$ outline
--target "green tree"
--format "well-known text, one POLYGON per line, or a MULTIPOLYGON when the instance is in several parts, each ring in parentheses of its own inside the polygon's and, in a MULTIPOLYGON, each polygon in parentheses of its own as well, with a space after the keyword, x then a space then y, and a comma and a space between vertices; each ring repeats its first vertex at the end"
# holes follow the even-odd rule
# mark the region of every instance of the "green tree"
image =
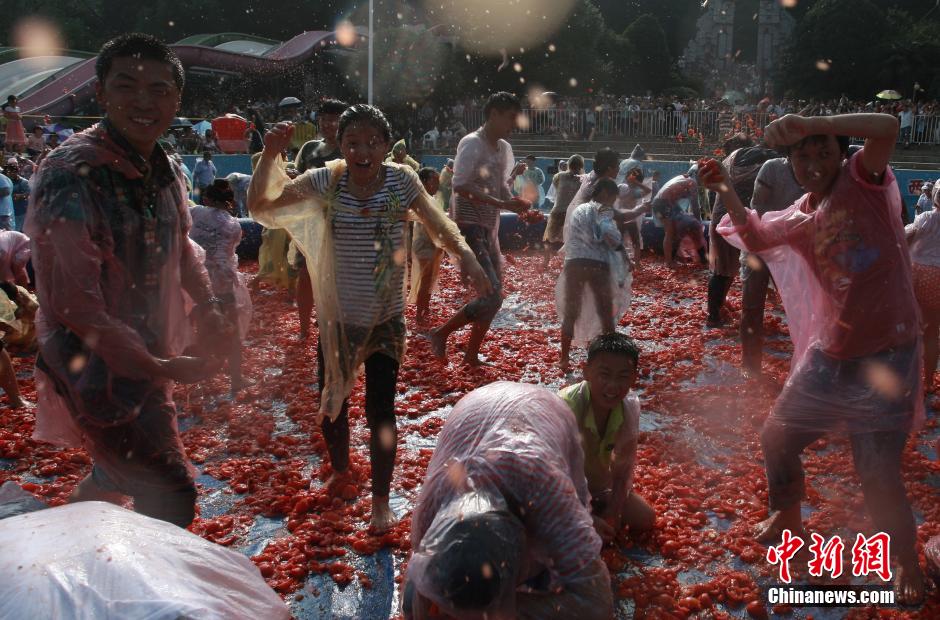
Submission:
POLYGON ((885 13, 869 0, 820 0, 807 13, 797 26, 782 68, 784 88, 808 97, 828 97, 842 94, 863 99, 888 86, 878 84, 885 57, 885 13))
POLYGON ((669 86, 674 80, 674 65, 662 26, 657 18, 650 14, 644 14, 631 23, 624 31, 623 35, 631 44, 636 53, 629 64, 630 70, 629 75, 630 85, 626 92, 640 92, 646 90, 658 92, 669 86))

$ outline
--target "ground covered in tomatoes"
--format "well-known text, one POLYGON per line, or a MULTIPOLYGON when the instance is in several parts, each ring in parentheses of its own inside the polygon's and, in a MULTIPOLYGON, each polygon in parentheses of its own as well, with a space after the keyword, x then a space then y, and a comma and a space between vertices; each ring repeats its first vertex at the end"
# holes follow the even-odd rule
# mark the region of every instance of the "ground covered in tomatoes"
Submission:
MULTIPOLYGON (((409 518, 439 431, 454 403, 470 390, 496 380, 516 380, 559 388, 568 382, 557 369, 560 344, 553 289, 562 264, 557 256, 548 271, 541 268, 542 255, 520 252, 506 255, 506 301, 481 352, 488 365, 471 369, 458 364, 466 330, 451 341, 451 363, 435 362, 409 311, 409 349, 401 369, 397 405, 400 443, 391 503, 401 522, 381 537, 370 533, 369 463, 361 384, 351 398, 354 483, 329 489, 325 444, 314 421, 318 398, 315 373, 315 339, 299 342, 297 316, 284 291, 263 287, 254 293, 255 321, 244 350, 244 372, 255 384, 230 401, 226 376, 175 390, 184 442, 199 473, 199 516, 190 528, 194 533, 248 555, 298 618, 386 618, 397 614, 400 582, 409 550, 409 518)), ((639 385, 643 408, 635 488, 656 507, 657 529, 641 538, 624 533, 602 554, 611 571, 619 618, 762 617, 775 614, 800 618, 883 617, 940 618, 940 596, 932 589, 921 609, 792 609, 767 606, 761 587, 776 584, 776 569, 765 561, 766 548, 754 542, 750 529, 766 516, 766 483, 757 433, 786 377, 791 348, 779 301, 768 301, 765 378, 744 381, 737 370, 740 296, 733 288, 725 310, 726 329, 704 330, 707 271, 688 264, 672 272, 650 254, 634 280, 634 302, 620 326, 637 340, 642 350, 639 385)), ((90 460, 82 450, 57 450, 31 440, 33 413, 4 407, 0 413, 0 483, 11 479, 51 505, 63 504, 76 483, 89 471, 90 460)), ((808 530, 853 541, 857 532, 871 533, 846 440, 834 437, 815 442, 804 454, 809 496, 804 512, 808 530)), ((921 544, 940 532, 940 469, 935 460, 938 399, 928 396, 928 425, 910 440, 904 456, 905 481, 915 509, 921 544)), ((464 303, 466 291, 453 267, 445 264, 431 307, 437 325, 464 303)), ((35 400, 30 357, 14 360, 25 398, 35 400)), ((809 583, 805 562, 791 563, 798 583, 809 583)), ((574 353, 575 367, 584 353, 574 353)))

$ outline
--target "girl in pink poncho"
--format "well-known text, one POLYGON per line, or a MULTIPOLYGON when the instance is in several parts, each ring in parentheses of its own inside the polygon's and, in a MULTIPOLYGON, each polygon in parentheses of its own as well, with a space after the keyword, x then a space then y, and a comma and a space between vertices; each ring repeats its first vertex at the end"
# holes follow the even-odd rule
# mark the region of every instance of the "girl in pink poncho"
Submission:
POLYGON ((923 416, 920 317, 914 297, 910 262, 901 225, 899 191, 889 163, 898 128, 896 119, 882 114, 854 114, 810 119, 790 114, 770 125, 765 133, 769 146, 788 146, 796 180, 809 192, 787 209, 762 216, 744 207, 727 181, 727 172, 718 162, 708 162, 700 174, 706 187, 718 193, 729 211, 717 230, 735 246, 757 254, 766 261, 781 292, 795 348, 790 376, 761 432, 768 482, 770 518, 762 524, 759 541, 778 541, 784 529, 803 534, 800 506, 805 491, 800 455, 804 448, 829 431, 848 432, 866 504, 876 529, 891 535, 891 549, 899 562, 895 583, 899 602, 912 605, 923 598, 924 584, 916 550, 916 528, 901 476, 901 455, 910 431, 923 416), (836 136, 864 136, 865 147, 848 159, 848 139, 836 136))

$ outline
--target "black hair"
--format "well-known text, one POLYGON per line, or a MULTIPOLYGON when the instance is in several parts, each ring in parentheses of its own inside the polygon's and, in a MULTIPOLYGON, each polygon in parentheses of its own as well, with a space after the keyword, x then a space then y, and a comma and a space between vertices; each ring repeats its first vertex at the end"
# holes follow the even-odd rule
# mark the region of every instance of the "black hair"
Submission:
POLYGON ((617 195, 619 190, 616 182, 612 179, 606 177, 597 181, 592 188, 591 197, 592 200, 596 200, 601 194, 606 192, 617 195))
POLYGON ((110 40, 103 45, 96 61, 95 70, 98 81, 103 84, 113 64, 115 58, 133 57, 139 59, 153 60, 170 64, 173 70, 174 80, 178 89, 182 92, 185 82, 185 73, 179 57, 164 43, 151 35, 140 33, 127 33, 110 40))
POLYGON ((379 131, 383 136, 386 143, 391 142, 391 128, 389 122, 380 109, 374 106, 366 104, 356 104, 347 108, 340 117, 338 125, 337 136, 337 140, 341 140, 347 128, 353 123, 363 123, 371 126, 379 131))
POLYGON ((441 174, 434 168, 430 167, 422 167, 418 172, 418 177, 422 183, 426 183, 432 176, 441 174))
MULTIPOLYGON (((828 134, 814 134, 806 137, 794 144, 783 148, 788 157, 796 150, 810 144, 822 145, 828 142, 828 134)), ((835 136, 841 154, 848 157, 849 153, 850 138, 847 136, 839 136, 835 136)))
POLYGON ((320 104, 318 108, 318 114, 335 115, 342 115, 345 110, 349 107, 347 103, 343 101, 335 99, 325 99, 320 104))
POLYGON ((522 111, 520 100, 514 94, 504 91, 500 91, 490 95, 484 106, 483 111, 484 119, 487 119, 493 110, 501 112, 509 110, 513 110, 518 113, 522 111))
POLYGON ((223 178, 213 180, 212 184, 205 189, 202 193, 203 197, 214 202, 223 203, 229 203, 234 201, 234 193, 229 182, 223 178))
POLYGON ((484 513, 468 515, 451 526, 445 535, 446 541, 440 552, 436 553, 428 567, 429 577, 435 588, 457 610, 483 610, 490 606, 507 586, 514 587, 519 560, 519 548, 510 542, 517 540, 521 545, 519 520, 508 512, 492 511, 484 513))
POLYGON ((632 360, 636 366, 639 360, 639 349, 633 339, 621 333, 611 332, 613 333, 602 334, 592 339, 588 346, 587 357, 588 364, 599 354, 605 353, 624 356, 632 360))
POLYGON ((596 153, 594 159, 594 164, 593 169, 596 174, 601 175, 606 173, 613 168, 619 169, 620 154, 607 146, 596 153))
POLYGON ((750 136, 742 132, 734 135, 724 142, 722 148, 723 151, 726 157, 738 149, 749 147, 754 145, 754 143, 750 136))
POLYGON ((528 160, 538 161, 536 155, 532 154, 528 155, 527 155, 525 159, 528 160))

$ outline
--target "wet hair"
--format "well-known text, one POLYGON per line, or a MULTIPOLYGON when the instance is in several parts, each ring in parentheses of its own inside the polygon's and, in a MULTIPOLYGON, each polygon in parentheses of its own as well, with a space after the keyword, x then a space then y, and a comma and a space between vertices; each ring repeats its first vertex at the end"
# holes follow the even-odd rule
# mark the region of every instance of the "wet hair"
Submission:
POLYGON ((207 199, 216 203, 229 203, 234 202, 234 193, 229 182, 225 178, 215 179, 216 180, 202 192, 202 196, 207 199))
POLYGON ((522 541, 518 535, 521 529, 517 518, 508 512, 492 511, 468 516, 450 526, 442 541, 441 551, 435 554, 428 566, 428 575, 435 588, 448 603, 458 610, 485 610, 508 588, 514 588, 522 541), (510 543, 518 541, 518 545, 510 543))
MULTIPOLYGON (((828 134, 818 134, 808 136, 796 143, 782 148, 787 156, 793 155, 794 151, 810 144, 821 145, 828 143, 828 134)), ((850 140, 848 136, 835 136, 841 154, 845 156, 851 155, 850 150, 850 140)))
POLYGON ((584 158, 579 154, 575 154, 570 157, 567 162, 569 170, 574 169, 583 170, 585 165, 584 158))
POLYGON ((420 180, 423 184, 429 180, 435 175, 439 176, 440 173, 434 168, 430 167, 422 167, 418 172, 418 176, 420 180))
POLYGON ((389 122, 380 109, 374 106, 366 104, 356 104, 347 108, 340 116, 337 133, 337 140, 341 141, 346 130, 352 123, 362 123, 371 126, 381 133, 386 143, 391 142, 391 128, 389 122))
POLYGON ((185 83, 185 73, 179 57, 164 43, 151 35, 140 33, 128 33, 119 36, 105 43, 100 51, 95 65, 96 77, 100 83, 104 83, 111 68, 115 58, 132 57, 143 60, 150 60, 167 63, 172 67, 176 86, 181 92, 185 83))
POLYGON ((617 195, 619 190, 617 184, 613 179, 607 178, 602 178, 595 183, 591 192, 591 199, 595 200, 603 193, 610 193, 617 195))
POLYGON ((639 349, 633 339, 623 334, 614 332, 597 336, 590 341, 587 352, 587 360, 589 364, 597 355, 604 353, 624 356, 632 360, 636 366, 639 360, 639 349))
POLYGON ((595 153, 593 170, 599 175, 605 173, 611 169, 619 169, 620 154, 607 146, 595 153))
POLYGON ((490 112, 495 110, 501 112, 512 110, 516 112, 521 112, 521 104, 518 98, 511 93, 504 91, 500 91, 490 95, 484 107, 483 112, 484 119, 489 118, 490 112))
POLYGON ((342 115, 345 110, 349 107, 347 103, 336 99, 325 99, 320 104, 318 108, 318 113, 322 115, 342 115))
POLYGON ((726 157, 727 156, 741 148, 749 147, 754 145, 754 143, 750 136, 744 133, 737 133, 723 143, 722 149, 726 157))

